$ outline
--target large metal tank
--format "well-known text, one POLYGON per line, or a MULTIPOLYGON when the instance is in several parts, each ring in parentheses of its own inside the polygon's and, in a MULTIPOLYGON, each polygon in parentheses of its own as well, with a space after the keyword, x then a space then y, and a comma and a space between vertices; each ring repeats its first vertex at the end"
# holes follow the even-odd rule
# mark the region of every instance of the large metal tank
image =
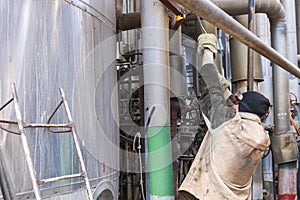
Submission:
MULTIPOLYGON (((115 50, 115 1, 107 0, 1 0, 0 6, 0 104, 4 103, 12 97, 10 84, 15 82, 24 122, 46 122, 52 112, 60 101, 59 87, 63 88, 70 107, 81 148, 92 188, 94 199, 118 199, 118 190, 119 156, 118 141, 119 135, 118 124, 117 89, 115 62, 116 55, 115 50)), ((52 134, 43 129, 26 129, 26 133, 30 151, 37 177, 41 179, 80 172, 78 162, 70 134, 52 134)), ((5 156, 5 161, 8 167, 7 173, 13 181, 18 199, 34 198, 32 185, 27 167, 20 137, 0 130, 1 138, 1 148, 5 156)), ((52 199, 87 199, 82 179, 71 179, 48 184, 41 186, 42 197, 52 199)), ((16 120, 13 106, 9 106, 0 112, 0 119, 16 120)), ((59 110, 53 122, 64 123, 67 119, 63 110, 59 110)), ((6 128, 14 129, 13 124, 6 128)))

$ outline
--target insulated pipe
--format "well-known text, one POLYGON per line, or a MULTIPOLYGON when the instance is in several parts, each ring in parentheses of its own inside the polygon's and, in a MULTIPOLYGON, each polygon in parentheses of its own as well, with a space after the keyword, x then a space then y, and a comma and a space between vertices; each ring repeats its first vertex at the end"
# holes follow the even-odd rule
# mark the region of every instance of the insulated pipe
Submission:
MULTIPOLYGON (((288 198, 291 199, 295 199, 297 192, 297 162, 290 162, 279 165, 279 175, 278 179, 280 184, 278 186, 278 195, 279 199, 284 199, 288 198), (290 187, 286 187, 287 184, 290 187)), ((287 24, 286 31, 287 40, 286 44, 287 50, 286 49, 288 59, 297 66, 298 62, 297 61, 297 45, 296 24, 295 1, 287 0, 281 0, 282 4, 286 11, 286 20, 287 24)), ((293 76, 289 76, 289 83, 290 83, 288 92, 290 91, 294 93, 299 99, 299 87, 297 79, 293 76)), ((285 128, 290 130, 290 124, 289 122, 289 128, 285 128)), ((280 89, 277 94, 280 95, 280 89)), ((284 97, 279 97, 282 98, 284 97)))
POLYGON ((287 12, 286 13, 287 31, 287 47, 288 45, 287 52, 287 57, 290 61, 296 65, 297 65, 297 43, 296 24, 296 20, 295 5, 295 1, 287 0, 281 0, 283 6, 287 12))
MULTIPOLYGON (((291 73, 300 78, 300 69, 279 53, 275 50, 267 45, 259 39, 256 35, 252 33, 244 27, 234 20, 231 17, 209 0, 175 0, 175 1, 209 22, 213 24, 224 31, 248 46, 259 53, 272 61, 280 66, 284 69, 291 73)), ((280 9, 275 9, 270 12, 270 16, 274 16, 273 23, 280 19, 277 18, 277 12, 280 12, 280 9)), ((241 5, 240 1, 233 0, 235 6, 241 5)), ((240 11, 235 14, 241 14, 242 12, 240 11)), ((264 0, 262 2, 268 2, 270 1, 264 0)), ((256 3, 256 5, 261 5, 260 3, 256 3)), ((257 13, 259 11, 256 6, 257 13)), ((227 2, 222 0, 221 2, 227 2)))
MULTIPOLYGON (((262 158, 263 165, 263 169, 264 179, 263 177, 264 182, 263 184, 266 191, 266 199, 269 200, 274 200, 275 198, 275 191, 274 186, 275 184, 273 176, 273 169, 272 152, 269 152, 268 156, 263 159, 262 158)), ((272 74, 270 66, 270 61, 262 56, 261 60, 261 63, 263 71, 264 72, 263 77, 264 81, 260 83, 259 84, 262 92, 265 96, 269 98, 271 105, 271 111, 273 107, 273 95, 272 90, 273 92, 272 79, 272 74)), ((259 38, 269 45, 270 42, 270 34, 269 21, 267 17, 263 14, 257 14, 256 28, 256 32, 259 38)), ((265 122, 267 124, 274 124, 273 117, 273 115, 269 115, 265 122)), ((273 133, 269 134, 273 136, 273 133)))
MULTIPOLYGON (((289 74, 284 70, 277 65, 273 65, 273 79, 274 107, 274 111, 275 135, 280 135, 288 133, 290 131, 289 108, 289 74)), ((296 195, 296 162, 287 163, 278 165, 278 196, 279 200, 288 199, 295 199, 296 195)), ((276 26, 276 29, 272 30, 272 35, 271 39, 275 49, 277 49, 282 55, 287 56, 287 47, 286 28, 286 24, 282 23, 281 22, 280 26, 276 26)))
MULTIPOLYGON (((272 23, 276 23, 285 17, 285 12, 283 7, 280 2, 281 1, 273 0, 256 0, 255 3, 255 12, 258 13, 266 13, 271 22, 272 23)), ((231 15, 233 16, 238 15, 245 14, 245 12, 248 8, 248 4, 247 1, 243 1, 239 0, 240 1, 234 0, 212 0, 213 4, 214 4, 231 15)))
POLYGON ((169 29, 168 31, 169 23, 168 16, 163 4, 158 0, 143 0, 141 3, 142 47, 143 55, 144 91, 145 118, 147 122, 151 112, 153 113, 147 129, 147 140, 148 170, 150 185, 150 199, 161 200, 174 200, 172 165, 172 155, 170 131, 170 103, 169 80, 169 42, 169 29))
MULTIPOLYGON (((287 30, 287 45, 288 47, 287 58, 298 67, 297 48, 297 39, 296 16, 295 1, 287 0, 281 0, 282 4, 284 7, 288 12, 286 12, 287 30)), ((296 95, 297 99, 299 99, 300 97, 300 93, 298 81, 294 76, 290 76, 290 92, 291 92, 296 95)), ((295 121, 298 123, 299 119, 295 121)))
POLYGON ((125 31, 128 30, 139 28, 141 27, 141 16, 140 12, 131 12, 133 13, 129 13, 120 15, 117 21, 117 30, 125 31))
POLYGON ((181 27, 179 27, 179 29, 175 31, 171 30, 172 34, 169 35, 172 35, 169 42, 170 44, 170 81, 171 97, 182 97, 187 96, 187 84, 186 77, 185 56, 182 45, 181 44, 182 37, 181 32, 181 27))

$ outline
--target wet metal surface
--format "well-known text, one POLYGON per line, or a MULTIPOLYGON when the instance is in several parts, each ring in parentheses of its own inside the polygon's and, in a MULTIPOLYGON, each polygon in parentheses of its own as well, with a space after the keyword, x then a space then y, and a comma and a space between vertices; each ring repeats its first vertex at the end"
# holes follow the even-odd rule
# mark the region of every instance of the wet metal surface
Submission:
MULTIPOLYGON (((46 129, 36 128, 45 124, 60 101, 58 88, 63 87, 70 107, 70 112, 73 118, 87 171, 92 187, 97 187, 105 179, 113 185, 113 195, 117 196, 118 181, 110 176, 118 171, 118 116, 116 84, 115 57, 115 10, 114 3, 109 0, 98 1, 94 0, 87 1, 77 0, 72 1, 77 7, 63 0, 45 0, 41 1, 21 0, 2 0, 0 4, 0 71, 0 105, 4 105, 11 97, 10 83, 15 83, 19 99, 20 109, 26 129, 26 135, 37 179, 45 179, 79 173, 80 169, 71 136, 70 134, 53 134, 46 129)), ((2 148, 19 199, 33 198, 32 187, 21 143, 20 136, 8 133, 1 130, 0 134, 2 148)), ((77 190, 84 182, 76 178, 71 180, 63 180, 57 183, 47 183, 41 186, 41 195, 49 197, 55 193, 63 193, 77 190)), ((13 107, 9 105, 0 111, 0 120, 17 122, 13 107)), ((53 124, 66 125, 67 117, 60 108, 52 120, 53 124)), ((16 123, 6 124, 1 121, 0 125, 9 130, 17 132, 16 123)), ((76 196, 70 199, 81 199, 80 195, 76 196)))

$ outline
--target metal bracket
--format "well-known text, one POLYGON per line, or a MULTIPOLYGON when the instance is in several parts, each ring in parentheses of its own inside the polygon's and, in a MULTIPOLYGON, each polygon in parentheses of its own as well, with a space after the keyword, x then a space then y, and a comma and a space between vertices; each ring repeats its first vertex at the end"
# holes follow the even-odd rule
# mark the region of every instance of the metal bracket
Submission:
POLYGON ((170 25, 172 30, 177 30, 181 24, 186 18, 186 12, 184 8, 180 5, 172 0, 160 0, 160 2, 164 4, 171 12, 175 14, 175 16, 171 21, 170 25))

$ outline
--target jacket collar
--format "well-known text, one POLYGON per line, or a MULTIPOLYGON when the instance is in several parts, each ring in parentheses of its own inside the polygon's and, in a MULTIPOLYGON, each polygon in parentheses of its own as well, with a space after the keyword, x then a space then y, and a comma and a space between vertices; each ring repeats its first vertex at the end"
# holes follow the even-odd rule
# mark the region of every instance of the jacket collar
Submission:
POLYGON ((248 119, 256 122, 261 123, 261 119, 255 114, 250 113, 246 112, 239 112, 242 119, 248 119))

